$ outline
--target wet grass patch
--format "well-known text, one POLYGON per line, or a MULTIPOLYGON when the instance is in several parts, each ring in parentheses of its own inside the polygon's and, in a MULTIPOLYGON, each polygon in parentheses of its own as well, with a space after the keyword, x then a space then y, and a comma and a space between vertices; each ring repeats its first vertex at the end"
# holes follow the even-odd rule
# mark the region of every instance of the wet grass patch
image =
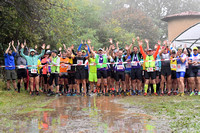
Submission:
POLYGON ((153 96, 149 97, 138 96, 136 97, 126 97, 122 99, 120 99, 120 102, 128 104, 131 106, 137 106, 137 107, 142 109, 148 114, 153 115, 157 117, 162 119, 166 119, 168 124, 169 124, 173 132, 193 132, 200 131, 200 104, 200 97, 198 96, 192 96, 194 97, 187 96, 183 97, 171 96, 157 97, 153 96))

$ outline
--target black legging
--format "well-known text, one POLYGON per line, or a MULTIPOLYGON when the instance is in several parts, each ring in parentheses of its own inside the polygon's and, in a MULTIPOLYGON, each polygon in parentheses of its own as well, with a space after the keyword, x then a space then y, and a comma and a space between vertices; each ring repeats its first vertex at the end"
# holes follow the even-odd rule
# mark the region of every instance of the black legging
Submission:
POLYGON ((51 73, 49 81, 49 83, 50 87, 53 83, 53 78, 55 81, 55 85, 58 86, 58 80, 59 74, 57 73, 51 73))

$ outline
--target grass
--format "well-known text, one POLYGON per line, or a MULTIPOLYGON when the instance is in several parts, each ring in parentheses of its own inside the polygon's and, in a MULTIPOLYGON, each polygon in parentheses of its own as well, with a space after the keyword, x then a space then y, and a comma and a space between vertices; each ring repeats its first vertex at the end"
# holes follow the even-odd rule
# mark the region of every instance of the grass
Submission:
POLYGON ((136 106, 144 110, 148 114, 153 115, 160 118, 166 118, 168 121, 173 132, 196 132, 200 131, 200 96, 192 96, 194 97, 186 96, 182 97, 172 96, 157 97, 153 96, 149 97, 137 96, 139 97, 127 97, 119 101, 123 103, 127 103, 131 106, 136 106))

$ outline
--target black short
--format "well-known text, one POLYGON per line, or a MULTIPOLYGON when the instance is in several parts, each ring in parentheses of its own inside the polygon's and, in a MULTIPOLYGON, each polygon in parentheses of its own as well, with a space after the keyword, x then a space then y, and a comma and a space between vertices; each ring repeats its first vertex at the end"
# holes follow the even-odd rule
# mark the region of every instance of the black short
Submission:
POLYGON ((70 85, 74 85, 75 83, 75 73, 73 72, 69 72, 68 75, 68 84, 70 85))
POLYGON ((49 81, 49 83, 50 87, 53 83, 53 79, 54 81, 56 86, 58 86, 58 80, 59 74, 57 73, 51 73, 49 81))
POLYGON ((67 79, 68 77, 68 73, 61 73, 60 79, 61 78, 67 79))
POLYGON ((37 77, 38 75, 38 73, 34 73, 34 74, 30 72, 32 71, 29 71, 29 77, 37 77))
POLYGON ((85 79, 88 79, 89 77, 88 69, 85 69, 85 79))
POLYGON ((153 79, 151 80, 156 79, 156 72, 149 72, 145 71, 145 79, 151 79, 149 78, 153 79))
POLYGON ((139 79, 137 80, 142 80, 142 73, 141 68, 136 68, 138 69, 132 68, 131 71, 131 79, 134 80, 139 79))
POLYGON ((115 78, 115 74, 116 74, 114 70, 111 70, 111 78, 115 79, 113 78, 115 78))
POLYGON ((172 70, 171 73, 171 78, 173 79, 177 79, 176 73, 177 72, 172 70))
POLYGON ((27 70, 25 69, 17 69, 17 75, 18 79, 27 78, 27 70))
POLYGON ((115 75, 115 80, 118 82, 121 78, 121 81, 125 81, 125 72, 123 71, 117 71, 115 75))
POLYGON ((42 75, 44 79, 44 84, 47 84, 48 77, 47 74, 44 74, 42 75))
POLYGON ((200 67, 193 67, 192 65, 191 70, 189 76, 190 77, 200 77, 200 67))
POLYGON ((111 77, 111 71, 109 70, 107 70, 107 77, 111 77))
POLYGON ((76 71, 76 78, 77 80, 81 80, 86 79, 85 70, 81 71, 76 71))
POLYGON ((192 73, 191 67, 190 69, 186 68, 185 74, 184 78, 189 78, 191 74, 189 73, 192 73))
POLYGON ((99 80, 102 76, 104 79, 107 78, 107 71, 105 70, 97 70, 97 77, 99 80))
POLYGON ((158 75, 160 79, 161 77, 161 72, 160 71, 156 71, 156 78, 158 75))
POLYGON ((169 67, 161 67, 161 75, 166 76, 172 75, 171 74, 171 68, 169 67))

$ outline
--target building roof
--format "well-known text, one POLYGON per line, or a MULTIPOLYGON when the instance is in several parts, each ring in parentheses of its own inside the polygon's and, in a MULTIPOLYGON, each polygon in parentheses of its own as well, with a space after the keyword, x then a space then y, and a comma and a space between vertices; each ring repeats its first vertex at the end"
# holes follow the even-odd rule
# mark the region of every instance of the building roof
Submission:
POLYGON ((190 11, 186 11, 188 12, 184 12, 177 14, 169 15, 163 18, 162 20, 167 22, 168 21, 174 18, 179 18, 177 17, 181 18, 179 17, 185 17, 189 16, 190 17, 194 17, 195 16, 200 17, 200 12, 190 11))

